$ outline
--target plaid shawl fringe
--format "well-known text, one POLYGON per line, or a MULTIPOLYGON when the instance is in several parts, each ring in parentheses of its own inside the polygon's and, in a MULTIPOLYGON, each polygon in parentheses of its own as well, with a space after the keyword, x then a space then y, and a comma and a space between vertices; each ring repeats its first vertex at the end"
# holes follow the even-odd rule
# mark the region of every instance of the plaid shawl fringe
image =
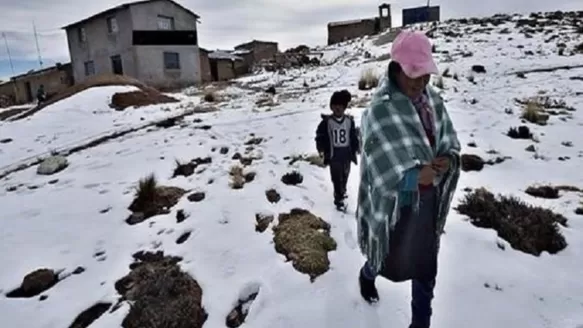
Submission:
MULTIPOLYGON (((447 214, 456 189, 460 173, 460 144, 453 126, 440 97, 432 88, 428 86, 429 101, 435 113, 435 119, 437 143, 436 149, 431 149, 423 130, 419 117, 411 102, 390 83, 385 75, 373 98, 370 108, 363 113, 361 124, 362 144, 360 182, 356 215, 357 221, 359 246, 374 271, 380 271, 386 257, 389 253, 389 242, 390 232, 398 222, 401 202, 398 186, 406 170, 431 161, 435 156, 450 156, 450 169, 442 178, 438 186, 439 209, 437 216, 436 234, 440 235, 443 231, 447 214)), ((411 195, 415 212, 418 211, 419 195, 417 190, 411 195)))

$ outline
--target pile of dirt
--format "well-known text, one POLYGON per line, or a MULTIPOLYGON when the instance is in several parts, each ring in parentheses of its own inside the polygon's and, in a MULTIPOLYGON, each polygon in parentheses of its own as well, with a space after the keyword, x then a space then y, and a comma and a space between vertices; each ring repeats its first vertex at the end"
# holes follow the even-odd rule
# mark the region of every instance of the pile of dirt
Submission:
POLYGON ((59 276, 55 271, 50 269, 42 268, 29 273, 23 279, 20 287, 6 294, 6 297, 11 298, 28 298, 36 296, 53 287, 59 280, 59 276))
POLYGON ((273 228, 275 248, 277 252, 286 256, 287 260, 293 262, 293 267, 298 271, 309 275, 312 281, 317 277, 328 271, 330 264, 327 253, 336 249, 337 245, 335 241, 330 235, 330 225, 325 221, 306 210, 302 209, 292 209, 290 213, 283 213, 278 216, 278 224, 273 228))
POLYGON ((165 95, 154 89, 145 89, 147 90, 130 91, 132 92, 115 93, 112 98, 110 106, 112 108, 119 111, 123 110, 129 107, 141 107, 151 105, 167 103, 174 103, 179 101, 171 97, 165 95))
POLYGON ((159 186, 154 174, 149 176, 139 181, 138 187, 136 188, 135 199, 128 208, 133 212, 126 220, 126 223, 133 225, 144 221, 147 219, 156 215, 169 213, 169 209, 173 206, 177 204, 179 200, 186 192, 185 190, 177 187, 159 186))
POLYGON ((118 293, 123 296, 121 300, 127 300, 132 302, 129 312, 122 322, 122 327, 127 328, 162 327, 187 328, 198 328, 202 327, 208 316, 201 303, 202 297, 202 290, 198 283, 189 275, 181 270, 178 264, 182 259, 178 257, 165 256, 163 252, 159 251, 155 253, 145 252, 139 252, 133 255, 135 262, 130 265, 131 272, 116 282, 115 287, 118 293))
POLYGON ((495 197, 492 193, 483 188, 479 188, 465 196, 456 209, 459 213, 469 216, 471 223, 478 227, 495 229, 499 237, 509 242, 513 248, 538 257, 544 251, 555 254, 567 247, 567 243, 558 226, 558 225, 567 226, 567 219, 563 216, 541 207, 536 207, 525 203, 517 198, 504 196, 495 197))

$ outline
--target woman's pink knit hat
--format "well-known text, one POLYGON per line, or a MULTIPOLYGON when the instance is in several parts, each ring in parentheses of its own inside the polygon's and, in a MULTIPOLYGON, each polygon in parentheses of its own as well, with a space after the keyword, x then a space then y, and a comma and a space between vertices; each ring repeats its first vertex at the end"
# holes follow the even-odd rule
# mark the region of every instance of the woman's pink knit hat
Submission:
POLYGON ((410 78, 417 78, 427 74, 438 74, 438 69, 433 59, 432 51, 432 47, 428 37, 423 32, 401 31, 395 39, 392 45, 391 54, 392 60, 396 61, 402 68, 404 73, 410 78))

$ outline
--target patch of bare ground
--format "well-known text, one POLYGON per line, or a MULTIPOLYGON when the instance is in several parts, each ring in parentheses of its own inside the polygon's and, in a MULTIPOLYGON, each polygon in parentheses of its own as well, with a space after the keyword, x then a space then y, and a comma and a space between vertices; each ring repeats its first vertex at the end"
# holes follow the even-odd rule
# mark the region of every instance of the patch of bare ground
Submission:
POLYGON ((42 268, 29 273, 24 277, 22 281, 20 286, 14 290, 6 294, 6 297, 11 298, 30 298, 38 295, 50 289, 59 282, 59 277, 57 273, 52 269, 42 268))
POLYGON ((115 93, 112 97, 110 107, 116 110, 121 111, 129 107, 140 107, 157 104, 172 103, 180 102, 177 99, 167 96, 152 88, 147 89, 120 93, 115 93))
POLYGON ((271 203, 278 203, 281 199, 281 197, 279 193, 274 189, 270 189, 266 191, 266 196, 267 200, 271 203))
POLYGON ((159 328, 201 328, 208 316, 201 303, 202 295, 202 290, 198 283, 189 275, 180 269, 178 264, 182 259, 178 257, 166 256, 161 250, 155 253, 145 252, 139 252, 134 255, 135 262, 130 265, 130 273, 116 282, 115 287, 117 291, 122 297, 120 301, 132 301, 129 312, 122 322, 122 328, 142 328, 146 327, 159 328))
POLYGON ((244 323, 249 311, 250 306, 257 297, 259 293, 259 286, 254 286, 252 285, 247 288, 248 290, 244 294, 240 295, 236 305, 231 312, 227 315, 225 323, 228 328, 236 328, 240 326, 244 323))
POLYGON ((461 167, 462 171, 466 172, 471 171, 481 171, 486 165, 490 165, 500 164, 511 157, 505 156, 499 156, 495 158, 489 160, 485 160, 481 157, 477 155, 473 154, 461 154, 461 167))
POLYGON ((561 99, 556 99, 546 96, 537 96, 524 99, 515 99, 516 102, 523 106, 521 117, 528 122, 540 125, 546 125, 551 115, 566 115, 570 112, 575 111, 574 107, 567 105, 565 101, 561 99))
POLYGON ((500 195, 498 197, 483 188, 478 188, 465 196, 456 209, 460 214, 467 215, 471 223, 480 228, 494 229, 499 237, 509 242, 514 249, 537 256, 545 251, 551 254, 555 254, 567 247, 567 243, 558 225, 567 226, 567 219, 563 216, 544 208, 528 204, 517 198, 500 195))
POLYGON ((274 220, 274 216, 266 214, 265 214, 260 213, 256 214, 256 231, 259 232, 264 232, 274 220))
POLYGON ((175 168, 172 177, 183 176, 188 177, 195 173, 198 166, 212 163, 212 157, 206 157, 204 158, 196 158, 190 161, 191 162, 184 163, 178 160, 175 160, 175 168))
POLYGON ((528 187, 524 192, 534 197, 540 198, 551 199, 557 199, 561 197, 560 191, 567 192, 575 192, 579 193, 583 192, 583 190, 576 186, 564 185, 553 186, 551 185, 534 185, 528 187))
POLYGON ((160 186, 155 176, 152 174, 140 180, 136 189, 135 198, 128 208, 133 212, 126 220, 126 223, 132 225, 140 223, 151 217, 161 214, 167 214, 172 206, 176 205, 181 197, 186 193, 186 190, 177 187, 167 186, 160 186))
POLYGON ((70 328, 85 328, 89 327, 92 323, 98 319, 106 312, 112 307, 112 303, 105 303, 101 302, 93 305, 82 312, 76 317, 69 327, 70 328))
POLYGON ((292 261, 294 268, 301 273, 308 274, 313 282, 319 276, 328 271, 330 264, 327 253, 336 249, 337 245, 335 241, 330 235, 330 225, 325 221, 306 210, 302 209, 292 209, 290 213, 283 213, 278 216, 278 224, 273 228, 275 249, 279 253, 284 255, 288 261, 292 261))
POLYGON ((281 179, 282 182, 287 185, 297 185, 302 183, 303 181, 303 177, 300 172, 296 171, 292 171, 283 175, 281 179))

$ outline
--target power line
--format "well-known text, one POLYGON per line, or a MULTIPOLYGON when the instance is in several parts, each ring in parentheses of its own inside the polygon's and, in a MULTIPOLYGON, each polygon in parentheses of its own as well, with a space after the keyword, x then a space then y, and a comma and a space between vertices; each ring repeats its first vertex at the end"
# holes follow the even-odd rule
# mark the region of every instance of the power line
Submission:
POLYGON ((15 73, 14 67, 13 64, 9 47, 8 42, 6 36, 4 32, 2 32, 2 37, 4 38, 6 49, 8 55, 10 67, 11 67, 12 75, 16 74, 15 73))
POLYGON ((35 40, 38 57, 40 69, 44 68, 43 67, 43 64, 40 50, 39 46, 38 39, 35 23, 33 19, 33 29, 35 40))

